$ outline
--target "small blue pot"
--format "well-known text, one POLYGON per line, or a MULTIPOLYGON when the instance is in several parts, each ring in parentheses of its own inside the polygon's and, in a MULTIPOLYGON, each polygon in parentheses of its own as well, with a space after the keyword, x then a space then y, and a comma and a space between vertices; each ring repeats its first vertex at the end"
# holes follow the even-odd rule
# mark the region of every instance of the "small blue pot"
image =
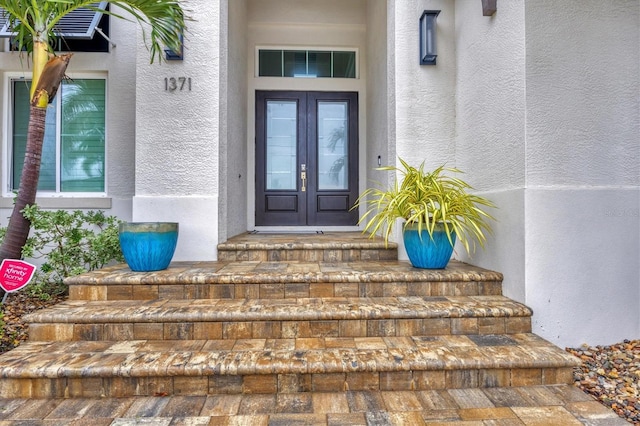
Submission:
POLYGON ((119 239, 121 248, 126 261, 132 271, 141 272, 159 271, 168 268, 176 248, 178 236, 178 223, 170 222, 131 222, 119 224, 119 239))
MULTIPOLYGON (((442 269, 446 267, 451 257, 454 248, 448 239, 443 225, 437 224, 431 238, 424 228, 418 234, 417 225, 409 225, 404 229, 403 236, 404 244, 411 263, 415 268, 430 269, 442 269)), ((455 245, 455 233, 450 237, 455 245)))

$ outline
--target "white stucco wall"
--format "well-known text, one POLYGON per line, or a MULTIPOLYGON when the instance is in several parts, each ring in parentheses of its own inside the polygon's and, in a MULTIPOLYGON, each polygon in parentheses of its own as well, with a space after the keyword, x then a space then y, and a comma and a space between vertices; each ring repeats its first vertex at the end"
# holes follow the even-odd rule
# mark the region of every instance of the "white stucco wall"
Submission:
POLYGON ((625 338, 637 338, 640 334, 638 307, 640 300, 639 235, 640 137, 640 54, 638 47, 640 36, 640 2, 633 0, 615 0, 604 5, 594 0, 559 1, 525 2, 526 32, 527 119, 526 130, 526 248, 527 302, 534 310, 534 330, 559 345, 569 345, 610 343, 625 338))
POLYGON ((420 164, 423 160, 428 170, 444 163, 453 165, 455 161, 455 75, 456 71, 455 42, 455 21, 454 2, 446 0, 419 0, 408 2, 395 2, 394 11, 395 28, 394 53, 395 72, 394 83, 395 98, 396 144, 397 155, 413 164, 420 164), (437 20, 437 42, 438 54, 436 66, 420 66, 419 61, 419 19, 424 10, 441 10, 437 20))
POLYGON ((200 260, 215 259, 218 228, 219 163, 218 150, 220 126, 220 77, 219 72, 220 32, 220 1, 194 0, 187 7, 192 11, 197 11, 193 21, 188 22, 185 44, 184 60, 158 64, 149 64, 148 55, 138 30, 136 98, 136 181, 133 205, 133 221, 180 221, 180 235, 175 260, 200 260), (165 90, 165 78, 183 78, 191 79, 191 90, 165 90))
POLYGON ((394 160, 395 156, 395 145, 390 143, 389 132, 390 123, 389 116, 390 110, 393 111, 394 99, 389 90, 389 68, 387 42, 388 38, 392 36, 387 29, 387 2, 383 1, 367 2, 366 8, 368 29, 366 33, 367 65, 367 109, 368 113, 367 126, 367 145, 365 165, 363 176, 366 180, 366 186, 371 186, 375 182, 382 182, 387 175, 375 170, 378 166, 378 157, 380 157, 380 163, 385 165, 394 160), (394 151, 390 154, 391 146, 394 151))
POLYGON ((638 185, 640 178, 640 134, 638 125, 639 25, 640 2, 636 0, 617 0, 607 3, 607 7, 598 9, 602 2, 577 0, 559 2, 547 1, 526 2, 527 96, 527 183, 529 187, 638 185))
MULTIPOLYGON (((395 8, 396 2, 393 0, 387 0, 386 30, 387 34, 386 45, 387 62, 386 67, 387 74, 386 79, 387 106, 386 117, 387 126, 386 131, 388 140, 387 155, 387 161, 381 161, 382 165, 387 164, 391 164, 391 159, 397 158, 396 143, 396 120, 395 120, 397 96, 395 91, 396 83, 396 68, 395 33, 397 24, 395 20, 396 16, 395 8)), ((379 182, 384 182, 381 172, 377 172, 376 179, 379 182)), ((393 177, 388 175, 386 179, 386 183, 392 183, 393 177)))
POLYGON ((219 241, 224 241, 230 237, 247 231, 247 199, 246 192, 248 175, 247 170, 247 101, 247 83, 246 78, 248 57, 247 44, 247 2, 243 0, 226 0, 221 3, 226 6, 225 15, 229 17, 225 28, 225 19, 221 19, 223 37, 227 36, 221 44, 221 99, 225 99, 221 109, 221 122, 220 157, 221 166, 220 205, 220 218, 219 241))
POLYGON ((616 0, 599 9, 600 2, 576 1, 501 2, 494 17, 481 17, 480 4, 456 1, 457 63, 457 121, 456 165, 467 172, 466 178, 498 205, 495 237, 490 239, 487 250, 477 254, 469 261, 505 273, 504 293, 529 305, 534 310, 533 331, 561 346, 611 343, 626 338, 638 338, 640 327, 637 306, 640 301, 639 194, 640 173, 639 52, 640 2, 616 0))
POLYGON ((501 2, 497 13, 490 17, 483 16, 481 2, 457 1, 456 6, 456 54, 457 62, 456 85, 456 166, 466 173, 460 176, 473 186, 482 195, 492 200, 499 208, 490 212, 498 220, 493 223, 494 235, 489 238, 485 250, 477 251, 470 259, 460 246, 456 251, 456 256, 468 262, 502 272, 504 276, 503 294, 521 301, 525 301, 525 244, 524 236, 525 138, 525 64, 524 1, 501 2))
POLYGON ((470 2, 458 1, 456 5, 456 45, 457 67, 456 81, 457 113, 456 165, 466 173, 465 179, 470 180, 478 191, 521 189, 525 182, 525 135, 523 131, 525 124, 525 72, 524 2, 520 0, 500 3, 499 12, 490 17, 482 16, 481 2, 470 2))
MULTIPOLYGON (((455 162, 455 79, 456 70, 455 41, 455 2, 444 0, 420 0, 409 2, 395 2, 389 6, 389 13, 393 14, 393 30, 390 34, 389 59, 392 63, 389 68, 393 75, 390 79, 390 91, 394 93, 393 110, 390 115, 390 121, 394 121, 395 150, 396 158, 389 158, 387 165, 400 165, 397 156, 416 166, 424 162, 427 170, 432 169, 442 164, 453 166, 455 162), (419 19, 424 10, 441 10, 437 20, 437 66, 419 65, 419 19)), ((399 259, 408 259, 404 249, 400 232, 396 226, 393 238, 399 245, 399 259)))
POLYGON ((534 311, 534 332, 561 346, 575 347, 584 344, 608 344, 639 337, 638 307, 640 300, 640 283, 638 263, 640 248, 639 206, 640 199, 638 190, 610 188, 531 189, 526 191, 527 221, 526 231, 527 291, 526 302, 534 311))

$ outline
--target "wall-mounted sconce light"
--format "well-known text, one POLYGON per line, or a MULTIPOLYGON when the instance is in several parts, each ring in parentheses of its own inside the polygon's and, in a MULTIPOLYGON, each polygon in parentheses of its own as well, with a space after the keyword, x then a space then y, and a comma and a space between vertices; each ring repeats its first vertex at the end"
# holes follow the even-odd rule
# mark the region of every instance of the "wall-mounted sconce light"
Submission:
POLYGON ((497 0, 482 0, 483 17, 484 16, 491 16, 496 13, 497 9, 497 0))
POLYGON ((420 18, 420 65, 436 65, 437 52, 436 35, 436 19, 440 11, 438 10, 425 10, 420 18))
POLYGON ((183 60, 184 43, 183 36, 184 35, 180 34, 180 50, 176 52, 168 48, 164 49, 165 55, 165 59, 168 60, 183 60))

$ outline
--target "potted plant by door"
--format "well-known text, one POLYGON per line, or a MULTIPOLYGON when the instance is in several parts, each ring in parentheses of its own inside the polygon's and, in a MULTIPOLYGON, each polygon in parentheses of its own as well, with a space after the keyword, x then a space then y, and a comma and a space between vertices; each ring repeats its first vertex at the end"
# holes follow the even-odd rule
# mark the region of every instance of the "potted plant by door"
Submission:
POLYGON ((354 208, 366 203, 368 207, 358 224, 366 223, 363 232, 370 232, 372 237, 380 232, 387 244, 397 219, 404 219, 402 230, 406 251, 413 266, 418 268, 439 269, 445 268, 450 258, 457 239, 469 254, 475 251, 477 245, 484 247, 486 235, 492 232, 489 221, 496 220, 481 207, 495 208, 494 204, 488 199, 468 193, 473 188, 462 180, 446 173, 461 173, 458 169, 441 166, 430 172, 424 170, 424 162, 417 168, 409 165, 405 160, 399 159, 402 167, 388 166, 377 170, 399 172, 401 176, 400 182, 397 177, 394 183, 389 189, 369 188, 359 197, 354 208))
POLYGON ((163 270, 168 267, 174 254, 177 242, 179 228, 178 223, 172 222, 124 222, 119 225, 119 239, 121 248, 126 262, 132 271, 145 272, 163 270))

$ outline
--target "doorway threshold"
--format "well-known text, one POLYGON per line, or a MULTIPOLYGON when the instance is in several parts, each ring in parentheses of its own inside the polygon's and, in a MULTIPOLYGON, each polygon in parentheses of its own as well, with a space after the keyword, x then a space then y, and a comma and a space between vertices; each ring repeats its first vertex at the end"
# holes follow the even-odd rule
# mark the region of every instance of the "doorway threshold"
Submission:
POLYGON ((324 234, 324 230, 253 230, 247 232, 250 234, 324 234))
POLYGON ((303 226, 256 226, 246 232, 249 232, 247 233, 260 234, 322 234, 330 232, 332 233, 349 232, 360 232, 363 230, 357 226, 303 226))

